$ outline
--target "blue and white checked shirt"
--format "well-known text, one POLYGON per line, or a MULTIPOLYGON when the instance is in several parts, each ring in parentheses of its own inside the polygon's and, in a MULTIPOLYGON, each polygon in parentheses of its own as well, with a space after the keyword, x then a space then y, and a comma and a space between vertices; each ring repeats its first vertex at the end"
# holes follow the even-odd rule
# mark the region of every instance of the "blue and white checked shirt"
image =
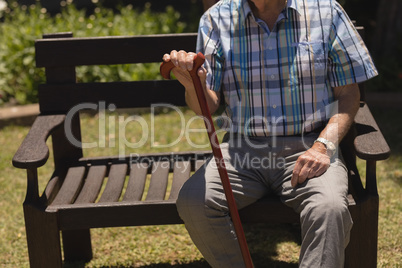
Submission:
POLYGON ((250 136, 293 135, 311 131, 323 125, 330 117, 329 106, 334 102, 333 87, 362 82, 378 74, 365 45, 341 6, 334 0, 288 0, 288 5, 280 15, 274 28, 270 31, 266 24, 253 16, 247 0, 221 0, 204 14, 200 22, 197 50, 203 52, 206 57, 205 67, 207 71, 207 87, 217 92, 223 91, 226 107, 221 126, 233 132, 250 136))

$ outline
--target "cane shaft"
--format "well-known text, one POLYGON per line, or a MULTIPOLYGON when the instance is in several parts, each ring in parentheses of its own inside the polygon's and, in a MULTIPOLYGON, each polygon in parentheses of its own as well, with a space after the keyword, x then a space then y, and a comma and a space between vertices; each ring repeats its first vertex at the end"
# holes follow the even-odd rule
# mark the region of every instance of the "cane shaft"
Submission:
MULTIPOLYGON (((202 53, 198 53, 195 57, 195 61, 193 69, 189 72, 193 82, 198 100, 204 120, 213 153, 221 180, 224 191, 227 201, 229 210, 243 258, 245 264, 247 268, 252 268, 253 266, 251 256, 248 247, 243 228, 241 223, 233 193, 220 147, 208 105, 200 79, 197 73, 200 66, 204 63, 205 59, 204 55, 202 53)), ((170 71, 174 66, 172 62, 161 63, 161 73, 164 78, 170 79, 170 71)))

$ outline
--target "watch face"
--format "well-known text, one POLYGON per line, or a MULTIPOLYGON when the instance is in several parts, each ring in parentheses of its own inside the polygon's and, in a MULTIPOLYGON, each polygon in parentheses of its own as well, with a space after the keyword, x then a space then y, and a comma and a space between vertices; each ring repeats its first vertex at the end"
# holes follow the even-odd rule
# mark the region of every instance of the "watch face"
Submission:
POLYGON ((334 144, 331 142, 328 144, 327 145, 327 150, 331 152, 331 154, 334 154, 336 152, 336 148, 334 144))
POLYGON ((326 145, 329 150, 333 151, 337 150, 336 149, 335 145, 331 142, 327 142, 327 144, 326 145))
POLYGON ((336 150, 336 146, 331 142, 327 140, 322 138, 319 138, 316 140, 322 143, 326 146, 327 150, 332 151, 330 152, 335 152, 336 150))

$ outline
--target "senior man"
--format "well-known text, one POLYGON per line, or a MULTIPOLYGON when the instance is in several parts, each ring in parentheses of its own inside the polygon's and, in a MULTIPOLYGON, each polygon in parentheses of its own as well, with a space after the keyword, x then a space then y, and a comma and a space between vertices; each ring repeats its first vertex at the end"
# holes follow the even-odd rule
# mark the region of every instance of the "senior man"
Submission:
MULTIPOLYGON (((368 51, 350 20, 339 4, 334 0, 222 0, 207 10, 200 22, 197 49, 205 54, 206 62, 198 71, 211 113, 216 111, 223 97, 226 105, 225 112, 220 121, 221 127, 228 130, 221 146, 238 209, 242 208, 269 194, 279 195, 282 201, 300 214, 302 240, 299 263, 300 267, 343 267, 345 247, 348 243, 352 222, 347 203, 348 184, 347 173, 338 146, 351 125, 359 106, 359 94, 358 83, 374 77, 377 73, 368 51)), ((216 165, 211 159, 182 186, 177 202, 178 210, 192 239, 205 258, 212 267, 245 267, 231 220, 216 165)), ((176 67, 172 71, 186 89, 186 102, 195 113, 202 115, 191 79, 187 71, 192 69, 195 52, 172 51, 164 56, 164 61, 172 61, 176 67)))

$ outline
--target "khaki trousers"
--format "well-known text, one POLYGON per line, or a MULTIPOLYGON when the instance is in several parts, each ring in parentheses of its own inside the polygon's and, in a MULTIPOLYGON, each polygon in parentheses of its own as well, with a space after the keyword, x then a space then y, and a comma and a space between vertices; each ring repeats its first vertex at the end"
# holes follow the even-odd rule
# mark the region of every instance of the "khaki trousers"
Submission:
MULTIPOLYGON (((221 149, 225 162, 238 209, 242 208, 269 194, 279 195, 282 201, 300 214, 302 242, 299 263, 299 267, 344 267, 344 253, 349 237, 352 221, 348 208, 347 196, 348 190, 347 171, 340 157, 336 155, 332 158, 330 167, 322 176, 308 180, 295 188, 291 187, 290 179, 297 158, 312 145, 318 134, 312 133, 304 136, 276 137, 247 137, 227 134, 221 145, 221 149)), ((182 187, 177 202, 178 211, 193 241, 210 265, 217 268, 227 268, 244 267, 243 261, 229 213, 226 200, 214 159, 212 158, 191 177, 182 187)))

